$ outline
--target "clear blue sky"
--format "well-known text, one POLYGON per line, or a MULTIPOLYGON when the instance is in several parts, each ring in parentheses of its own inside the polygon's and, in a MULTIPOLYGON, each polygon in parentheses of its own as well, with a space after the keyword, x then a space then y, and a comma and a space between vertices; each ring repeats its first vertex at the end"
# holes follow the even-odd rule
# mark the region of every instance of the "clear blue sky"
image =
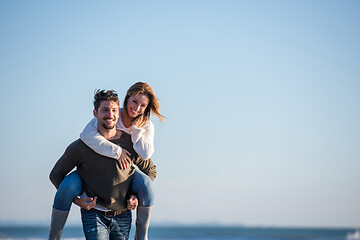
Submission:
MULTIPOLYGON (((75 140, 92 116, 92 99, 95 88, 116 90, 123 96, 128 87, 138 81, 148 82, 160 99, 162 112, 167 118, 165 124, 153 118, 156 129, 154 161, 159 169, 156 184, 156 202, 152 222, 243 224, 253 226, 299 226, 360 227, 360 1, 307 0, 303 1, 232 1, 228 0, 196 1, 18 1, 0 0, 0 86, 1 90, 0 147, 0 222, 13 221, 49 221, 55 189, 48 179, 49 172, 68 144, 75 140)), ((73 207, 70 222, 80 223, 78 209, 73 207)))

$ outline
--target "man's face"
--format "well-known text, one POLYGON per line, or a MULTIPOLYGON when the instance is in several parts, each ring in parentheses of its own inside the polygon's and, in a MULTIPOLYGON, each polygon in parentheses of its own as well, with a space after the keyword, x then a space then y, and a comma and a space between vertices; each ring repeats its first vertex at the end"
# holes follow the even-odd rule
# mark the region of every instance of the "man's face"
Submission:
POLYGON ((119 105, 113 101, 101 101, 100 105, 97 111, 95 110, 93 111, 94 115, 97 119, 98 123, 98 127, 102 127, 105 129, 111 129, 115 128, 119 115, 119 105))

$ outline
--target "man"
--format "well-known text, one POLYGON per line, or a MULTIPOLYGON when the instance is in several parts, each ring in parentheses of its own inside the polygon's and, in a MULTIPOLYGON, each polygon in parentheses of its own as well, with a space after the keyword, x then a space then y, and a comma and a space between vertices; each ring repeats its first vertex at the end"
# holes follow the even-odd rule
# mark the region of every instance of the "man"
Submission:
MULTIPOLYGON (((113 159, 98 154, 88 147, 79 139, 68 146, 65 152, 55 165, 50 174, 50 179, 57 189, 63 179, 70 171, 76 167, 77 171, 83 182, 84 193, 81 199, 75 199, 74 202, 83 207, 81 211, 84 232, 86 239, 128 239, 131 225, 131 212, 127 208, 127 198, 130 185, 135 168, 132 166, 124 170, 120 169, 119 163, 113 159), (90 204, 83 202, 93 198, 90 204)), ((119 116, 119 101, 115 92, 111 90, 105 92, 99 90, 95 93, 94 100, 94 109, 93 113, 97 120, 97 126, 99 133, 109 140, 125 149, 131 154, 130 158, 135 165, 152 179, 156 178, 156 168, 151 160, 144 160, 139 157, 132 147, 131 138, 129 134, 116 130, 115 126, 119 116)))

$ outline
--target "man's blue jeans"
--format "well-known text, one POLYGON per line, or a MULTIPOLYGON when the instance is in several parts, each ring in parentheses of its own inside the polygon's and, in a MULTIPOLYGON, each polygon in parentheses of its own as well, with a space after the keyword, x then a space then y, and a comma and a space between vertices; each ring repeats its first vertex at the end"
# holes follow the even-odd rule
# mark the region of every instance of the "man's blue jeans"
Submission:
POLYGON ((121 240, 128 240, 131 226, 132 219, 132 215, 131 211, 126 212, 121 214, 114 217, 107 217, 103 214, 95 210, 91 209, 89 210, 81 209, 81 213, 83 228, 84 233, 87 240, 114 240, 112 239, 121 240))
MULTIPOLYGON (((83 191, 82 181, 76 170, 64 177, 56 193, 53 206, 56 210, 69 211, 71 207, 72 203, 74 197, 81 195, 83 191)), ((138 194, 139 206, 144 207, 151 207, 154 203, 154 193, 151 179, 146 175, 140 171, 136 170, 133 176, 131 187, 131 191, 138 194)))

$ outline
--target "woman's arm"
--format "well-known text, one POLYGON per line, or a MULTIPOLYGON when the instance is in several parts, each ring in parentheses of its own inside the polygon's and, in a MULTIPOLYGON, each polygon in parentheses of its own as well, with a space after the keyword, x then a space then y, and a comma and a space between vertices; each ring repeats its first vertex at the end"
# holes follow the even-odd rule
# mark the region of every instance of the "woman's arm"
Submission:
POLYGON ((153 123, 150 121, 143 127, 138 127, 134 125, 131 128, 131 139, 133 143, 133 147, 134 149, 141 158, 146 160, 147 159, 151 158, 151 157, 154 152, 154 127, 153 123))
POLYGON ((96 118, 93 118, 86 126, 83 131, 80 135, 80 139, 89 147, 99 154, 105 156, 116 159, 120 158, 122 152, 122 148, 119 146, 111 142, 106 139, 98 132, 97 127, 97 122, 96 118))

